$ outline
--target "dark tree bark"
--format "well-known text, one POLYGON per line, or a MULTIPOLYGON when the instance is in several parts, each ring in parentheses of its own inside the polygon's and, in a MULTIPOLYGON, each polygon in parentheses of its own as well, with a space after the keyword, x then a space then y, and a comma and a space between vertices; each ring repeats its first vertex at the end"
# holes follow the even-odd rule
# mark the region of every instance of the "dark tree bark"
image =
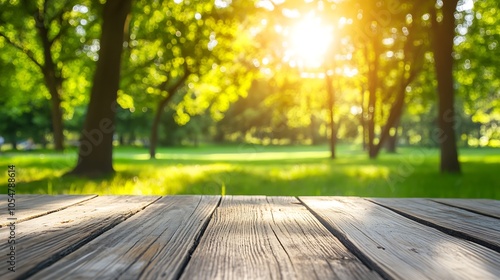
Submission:
MULTIPOLYGON (((168 94, 159 102, 156 110, 151 129, 150 144, 149 150, 151 159, 155 159, 156 153, 156 149, 158 141, 158 133, 161 116, 163 112, 166 105, 168 104, 175 94, 184 83, 190 74, 186 71, 175 83, 176 84, 171 85, 168 89, 164 88, 161 91, 166 90, 168 94)), ((167 87, 166 81, 161 87, 167 87)))
POLYGON ((443 1, 442 14, 442 21, 438 22, 434 11, 433 20, 433 48, 438 86, 438 118, 439 128, 434 135, 435 139, 440 146, 440 171, 443 173, 460 173, 461 171, 458 155, 455 131, 454 128, 455 123, 454 92, 453 68, 454 58, 452 57, 453 47, 453 41, 455 34, 455 20, 454 13, 456 10, 458 0, 451 0, 449 1, 443 1))
POLYGON ((114 172, 112 161, 112 147, 113 136, 115 129, 115 120, 117 92, 119 88, 121 57, 123 46, 125 20, 130 11, 132 0, 107 0, 104 5, 102 31, 100 43, 100 50, 90 99, 79 146, 78 162, 76 166, 69 174, 92 176, 97 176, 109 174, 114 172))

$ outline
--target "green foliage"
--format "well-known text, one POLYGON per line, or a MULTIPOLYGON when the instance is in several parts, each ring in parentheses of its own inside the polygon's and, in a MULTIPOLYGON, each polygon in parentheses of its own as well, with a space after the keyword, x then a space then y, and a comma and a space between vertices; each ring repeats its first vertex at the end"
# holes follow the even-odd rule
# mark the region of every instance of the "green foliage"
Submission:
MULTIPOLYGON (((51 99, 46 87, 42 71, 55 71, 55 76, 65 81, 63 90, 62 103, 66 119, 71 119, 73 115, 73 108, 88 101, 86 93, 90 86, 90 77, 93 67, 90 58, 95 59, 98 47, 94 39, 100 28, 92 1, 48 1, 1 1, 0 6, 0 47, 2 47, 2 63, 15 66, 9 70, 1 72, 8 77, 12 84, 12 91, 17 92, 16 96, 25 100, 44 99, 51 99), (35 24, 43 24, 48 30, 47 38, 50 45, 50 52, 55 65, 54 69, 48 70, 42 70, 48 63, 44 56, 43 36, 37 28, 35 24), (37 23, 38 18, 43 22, 37 23)), ((21 99, 18 103, 22 104, 27 102, 21 99)))
MULTIPOLYGON (((303 73, 310 70, 319 74, 325 69, 301 69, 286 58, 290 39, 286 33, 298 19, 288 15, 298 13, 302 16, 312 11, 334 27, 334 43, 325 59, 325 68, 333 71, 336 102, 334 106, 339 142, 361 143, 361 123, 369 119, 367 100, 370 64, 378 57, 379 63, 376 73, 376 99, 374 115, 377 135, 385 124, 397 92, 416 68, 418 73, 407 85, 404 112, 400 122, 400 143, 433 146, 432 131, 436 126, 436 79, 428 39, 431 23, 429 10, 435 3, 431 1, 333 1, 230 1, 216 6, 212 0, 177 1, 157 0, 153 1, 139 0, 134 2, 131 16, 127 22, 122 68, 121 89, 118 93, 117 139, 126 144, 147 143, 153 118, 160 102, 170 95, 176 95, 164 109, 159 137, 162 144, 203 142, 211 139, 251 143, 319 143, 326 138, 327 111, 325 80, 319 78, 307 79, 303 73), (183 80, 177 91, 173 93, 174 85, 183 80)), ((49 108, 50 95, 39 67, 45 63, 42 40, 36 28, 36 12, 43 12, 57 77, 63 78, 62 101, 67 138, 76 140, 83 124, 95 62, 98 58, 102 1, 49 0, 45 1, 1 1, 0 6, 0 100, 0 134, 11 139, 51 139, 47 129, 51 123, 49 108)), ((464 145, 500 146, 498 123, 500 119, 500 80, 498 51, 500 19, 496 0, 473 1, 473 7, 461 0, 456 14, 457 32, 454 55, 456 60, 454 75, 459 99, 456 130, 464 145)))
POLYGON ((183 99, 177 99, 180 104, 172 104, 176 112, 175 120, 180 124, 186 124, 192 116, 203 113, 210 107, 209 111, 215 119, 221 119, 221 113, 228 109, 230 102, 234 102, 237 96, 245 93, 249 79, 237 64, 237 58, 246 47, 240 29, 241 16, 233 12, 237 3, 228 8, 215 7, 211 1, 181 1, 177 3, 170 1, 140 1, 135 5, 130 25, 127 46, 127 58, 124 65, 123 91, 121 95, 133 96, 134 105, 152 108, 166 96, 176 94, 176 92, 170 92, 174 83, 188 75, 185 85, 183 99))
MULTIPOLYGON (((493 1, 474 1, 474 8, 469 10, 461 9, 457 16, 458 20, 457 31, 458 35, 455 39, 456 76, 458 91, 463 104, 464 112, 467 120, 479 127, 484 138, 483 144, 499 137, 493 132, 498 129, 498 124, 500 120, 500 70, 498 66, 500 62, 498 55, 493 55, 499 51, 500 33, 500 18, 497 13, 498 5, 493 1)), ((467 137, 467 130, 463 136, 467 137)))

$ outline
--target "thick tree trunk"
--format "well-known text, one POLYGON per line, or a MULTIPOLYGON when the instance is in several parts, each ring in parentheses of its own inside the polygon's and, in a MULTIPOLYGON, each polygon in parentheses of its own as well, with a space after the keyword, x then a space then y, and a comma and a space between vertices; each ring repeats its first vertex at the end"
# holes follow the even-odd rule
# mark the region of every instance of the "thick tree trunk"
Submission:
POLYGON ((89 104, 80 142, 78 158, 78 162, 76 166, 70 174, 93 176, 109 174, 114 172, 112 162, 113 136, 115 129, 115 120, 117 92, 119 88, 121 57, 123 46, 125 20, 130 11, 132 0, 107 0, 104 6, 103 13, 103 18, 102 31, 100 43, 100 50, 89 104))
MULTIPOLYGON (((151 159, 155 159, 156 153, 156 149, 158 141, 158 133, 161 116, 163 112, 165 107, 173 97, 178 90, 184 83, 189 76, 189 72, 187 70, 182 77, 171 86, 167 90, 168 94, 158 104, 153 121, 151 131, 150 141, 150 145, 149 150, 151 159)), ((164 82, 163 86, 165 87, 166 85, 164 82)), ((166 89, 161 89, 164 90, 166 89)))
POLYGON ((443 173, 460 173, 460 165, 458 159, 458 155, 455 131, 454 128, 455 122, 454 95, 453 64, 454 60, 452 56, 453 46, 453 41, 455 34, 455 20, 454 13, 456 10, 458 0, 453 0, 449 1, 443 1, 442 13, 443 17, 441 22, 437 22, 434 15, 433 30, 434 37, 433 43, 435 66, 438 83, 438 96, 439 100, 438 109, 438 116, 439 130, 434 134, 435 140, 440 144, 440 171, 443 173))

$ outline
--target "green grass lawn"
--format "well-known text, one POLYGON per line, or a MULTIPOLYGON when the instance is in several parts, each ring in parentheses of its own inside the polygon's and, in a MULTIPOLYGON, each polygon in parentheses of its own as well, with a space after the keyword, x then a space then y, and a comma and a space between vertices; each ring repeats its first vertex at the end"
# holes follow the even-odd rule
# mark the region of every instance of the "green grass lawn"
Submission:
MULTIPOLYGON (((141 194, 145 195, 194 194, 329 195, 367 196, 376 197, 459 197, 500 199, 500 149, 489 148, 460 150, 463 175, 439 175, 438 170, 438 150, 425 148, 400 148, 398 154, 382 154, 378 160, 371 160, 356 146, 342 146, 338 148, 338 159, 330 160, 327 146, 306 147, 241 145, 237 146, 208 146, 199 148, 187 147, 159 149, 158 159, 149 161, 146 149, 132 148, 116 148, 114 154, 114 165, 117 172, 113 177, 89 180, 73 177, 60 177, 76 163, 76 150, 59 153, 49 151, 41 151, 6 153, 0 155, 0 162, 7 172, 7 165, 15 164, 17 172, 17 193, 56 194, 141 194)), ((3 187, 0 193, 7 193, 7 174, 3 171, 1 177, 3 187)))

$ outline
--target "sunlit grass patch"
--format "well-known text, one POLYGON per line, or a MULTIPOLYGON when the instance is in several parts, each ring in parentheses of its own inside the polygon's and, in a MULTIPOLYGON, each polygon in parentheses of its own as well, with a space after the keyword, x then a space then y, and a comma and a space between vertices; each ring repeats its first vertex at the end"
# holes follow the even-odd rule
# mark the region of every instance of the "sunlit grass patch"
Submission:
POLYGON ((369 165, 367 166, 358 166, 348 167, 344 168, 344 170, 345 174, 352 177, 366 180, 373 179, 386 179, 390 173, 390 169, 388 167, 384 166, 369 165))
MULTIPOLYGON (((327 147, 272 147, 254 147, 257 152, 252 154, 238 146, 226 147, 215 146, 196 148, 162 148, 157 160, 149 160, 147 150, 134 148, 116 148, 114 156, 115 175, 91 180, 74 177, 61 177, 73 167, 76 161, 76 152, 72 151, 60 154, 52 152, 44 153, 27 152, 10 153, 0 158, 0 164, 6 166, 15 162, 18 173, 18 193, 79 194, 111 194, 152 195, 197 194, 326 195, 337 195, 401 197, 473 197, 500 198, 497 174, 500 169, 500 149, 467 149, 459 151, 464 175, 440 175, 438 171, 439 161, 439 153, 437 149, 420 148, 402 148, 398 154, 382 154, 378 160, 369 160, 365 152, 346 146, 339 147, 337 159, 331 161, 327 147)), ((7 178, 4 172, 0 177, 5 183, 7 178)))

